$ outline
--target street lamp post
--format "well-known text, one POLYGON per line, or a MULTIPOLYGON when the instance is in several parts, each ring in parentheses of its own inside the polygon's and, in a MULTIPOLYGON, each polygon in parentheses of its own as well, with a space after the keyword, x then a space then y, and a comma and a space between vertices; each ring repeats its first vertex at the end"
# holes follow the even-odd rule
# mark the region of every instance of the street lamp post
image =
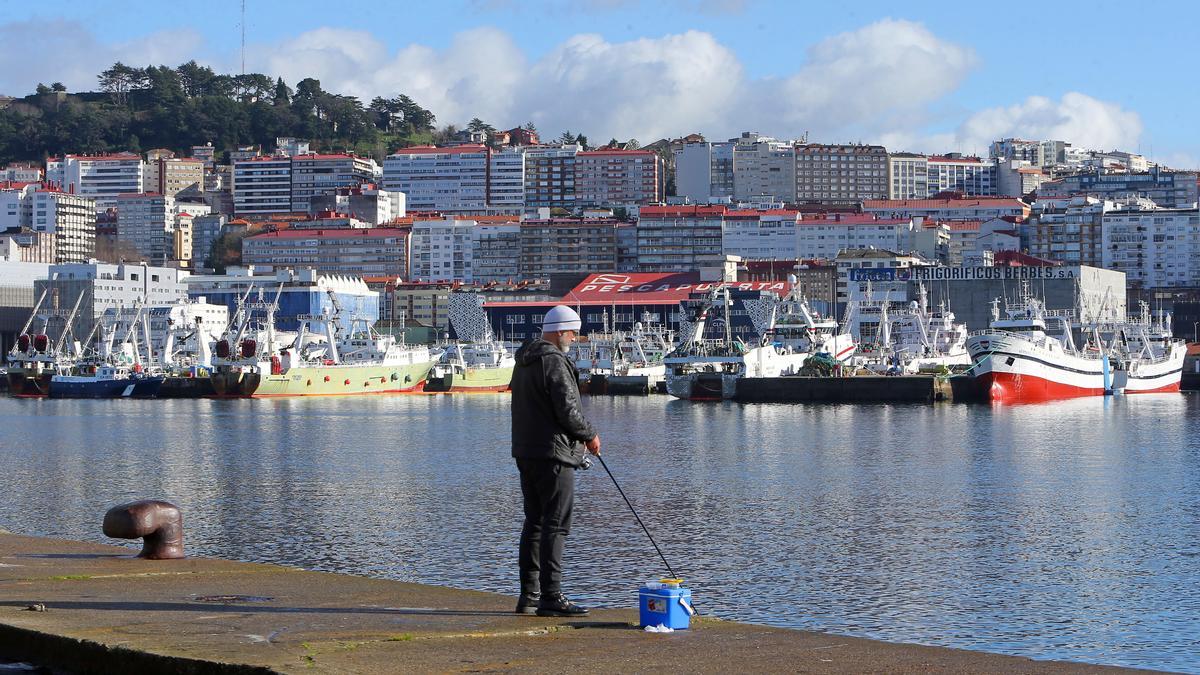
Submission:
POLYGON ((1198 326, 1200 326, 1200 321, 1193 323, 1193 331, 1194 333, 1193 338, 1193 342, 1200 342, 1200 339, 1198 339, 1198 326))

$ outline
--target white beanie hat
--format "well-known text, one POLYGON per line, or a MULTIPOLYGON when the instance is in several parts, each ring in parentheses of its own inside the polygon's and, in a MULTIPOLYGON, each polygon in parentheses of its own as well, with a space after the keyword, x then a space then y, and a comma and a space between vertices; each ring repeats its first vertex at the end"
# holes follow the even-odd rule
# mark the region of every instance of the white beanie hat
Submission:
POLYGON ((581 320, 579 315, 569 307, 562 305, 554 307, 546 313, 543 321, 542 328, 543 332, 554 332, 568 330, 578 331, 581 327, 581 320))

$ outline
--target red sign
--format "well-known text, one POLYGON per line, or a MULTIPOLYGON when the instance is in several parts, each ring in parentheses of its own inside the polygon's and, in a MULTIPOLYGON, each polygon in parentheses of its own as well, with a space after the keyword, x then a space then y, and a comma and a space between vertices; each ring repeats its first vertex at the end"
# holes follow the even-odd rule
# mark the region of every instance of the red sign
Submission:
POLYGON ((698 273, 603 273, 590 276, 562 298, 563 302, 618 302, 622 301, 651 302, 679 302, 694 293, 706 293, 716 288, 727 287, 733 290, 752 291, 770 291, 782 296, 790 292, 790 284, 780 281, 730 282, 701 282, 698 273))

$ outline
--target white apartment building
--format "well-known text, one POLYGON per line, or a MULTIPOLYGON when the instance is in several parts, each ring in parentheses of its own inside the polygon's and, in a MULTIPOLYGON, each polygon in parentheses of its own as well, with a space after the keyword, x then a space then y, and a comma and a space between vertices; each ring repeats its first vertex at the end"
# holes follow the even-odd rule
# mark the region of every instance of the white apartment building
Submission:
POLYGON ((829 214, 803 217, 796 223, 796 240, 795 257, 803 259, 835 259, 844 251, 864 249, 884 249, 894 251, 908 251, 914 248, 914 232, 920 228, 913 218, 877 218, 868 214, 829 214))
POLYGON ((985 162, 977 157, 949 156, 930 156, 927 162, 928 196, 947 191, 960 192, 967 196, 983 196, 995 194, 994 179, 996 167, 992 162, 985 162))
POLYGON ((1197 208, 1183 209, 1156 208, 1148 199, 1130 200, 1103 215, 1103 266, 1108 269, 1124 272, 1130 288, 1200 287, 1200 216, 1197 208))
POLYGON ((239 216, 265 215, 291 212, 292 206, 292 160, 288 157, 254 157, 246 159, 234 161, 232 173, 232 189, 234 213, 239 216))
POLYGON ((489 159, 487 179, 486 202, 491 212, 509 215, 519 215, 525 207, 525 184, 526 174, 525 153, 521 150, 513 147, 491 152, 489 159))
POLYGON ((378 166, 373 159, 359 157, 352 154, 298 154, 291 157, 291 212, 304 213, 309 212, 310 200, 315 196, 333 193, 337 188, 356 186, 374 181, 378 166))
POLYGON ((95 256, 96 246, 96 213, 95 202, 92 198, 48 189, 36 189, 31 194, 31 221, 29 226, 33 231, 54 237, 55 263, 83 263, 95 256))
POLYGON ((734 194, 734 141, 714 143, 687 143, 675 151, 676 196, 686 197, 695 203, 706 203, 731 199, 734 194))
POLYGON ((38 167, 14 164, 0 170, 0 181, 25 182, 39 182, 43 180, 43 170, 38 167))
POLYGON ((410 278, 414 281, 474 283, 473 264, 473 252, 474 230, 478 224, 473 220, 460 220, 448 217, 441 220, 418 220, 413 223, 411 238, 410 278))
POLYGON ((385 190, 403 192, 407 197, 408 209, 418 211, 461 212, 482 212, 487 206, 487 179, 489 164, 489 150, 483 145, 464 145, 444 148, 425 146, 405 148, 387 156, 384 162, 383 185, 385 190))
POLYGON ((929 159, 924 155, 912 153, 893 153, 888 156, 888 199, 921 199, 929 196, 929 159))
POLYGON ((94 199, 49 188, 40 183, 31 183, 18 188, 0 190, 0 230, 21 230, 32 231, 53 240, 53 262, 60 263, 84 262, 95 256, 95 228, 96 216, 94 199))
POLYGON ((784 142, 752 132, 745 132, 733 142, 734 200, 741 202, 766 199, 773 202, 794 202, 796 198, 796 155, 792 143, 784 142))
POLYGON ((143 163, 140 156, 132 153, 120 153, 108 155, 67 155, 60 159, 54 158, 47 161, 47 180, 59 184, 62 190, 94 199, 96 212, 117 206, 117 195, 143 192, 143 163))
POLYGON ((801 213, 792 210, 775 209, 771 210, 727 210, 722 223, 722 252, 726 255, 735 255, 747 260, 793 260, 798 259, 797 228, 801 213))
POLYGON ((96 319, 110 309, 132 308, 141 303, 146 306, 165 306, 185 301, 187 297, 186 273, 175 269, 133 263, 117 264, 93 262, 50 265, 47 279, 35 281, 34 294, 39 297, 44 289, 51 289, 51 294, 57 291, 59 308, 70 310, 83 293, 79 311, 73 333, 81 339, 90 332, 96 319))
POLYGON ((381 225, 406 216, 406 195, 377 188, 371 185, 363 185, 358 187, 339 188, 328 194, 312 196, 309 205, 309 213, 314 215, 326 211, 353 217, 371 225, 381 225))

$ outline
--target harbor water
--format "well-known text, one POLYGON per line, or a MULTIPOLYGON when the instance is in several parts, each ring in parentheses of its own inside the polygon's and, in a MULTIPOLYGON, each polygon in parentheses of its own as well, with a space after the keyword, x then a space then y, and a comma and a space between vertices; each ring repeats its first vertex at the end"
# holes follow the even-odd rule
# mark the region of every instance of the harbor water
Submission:
MULTIPOLYGON (((1200 673, 1200 434, 1200 395, 1143 395, 1003 407, 980 405, 790 405, 696 404, 659 397, 588 398, 585 411, 601 431, 605 459, 675 568, 687 581, 700 612, 732 619, 857 636, 1077 661, 1200 673)), ((111 505, 139 498, 166 498, 183 507, 188 553, 514 594, 521 497, 508 447, 509 405, 504 395, 242 400, 0 400, 0 527, 16 532, 108 542, 100 533, 101 516, 111 505)), ((600 466, 579 475, 576 521, 568 543, 565 586, 574 601, 635 608, 639 584, 666 571, 600 466)))

